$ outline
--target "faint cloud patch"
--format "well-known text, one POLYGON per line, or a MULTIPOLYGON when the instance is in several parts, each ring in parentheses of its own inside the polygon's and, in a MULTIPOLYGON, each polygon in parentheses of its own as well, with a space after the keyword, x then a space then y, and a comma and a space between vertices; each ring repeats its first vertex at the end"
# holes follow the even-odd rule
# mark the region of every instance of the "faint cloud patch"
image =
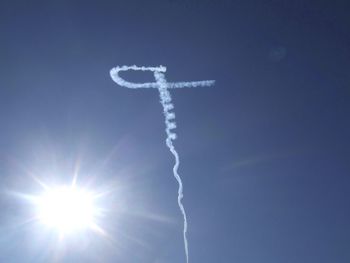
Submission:
POLYGON ((256 156, 239 160, 236 160, 223 167, 222 170, 225 172, 230 171, 234 169, 246 167, 250 167, 263 163, 279 158, 281 157, 277 155, 264 155, 262 156, 256 156))
POLYGON ((274 62, 279 62, 283 60, 287 55, 287 48, 283 46, 278 46, 270 49, 269 54, 269 59, 274 62))
POLYGON ((201 8, 204 6, 230 6, 232 3, 233 5, 232 0, 167 0, 168 3, 173 4, 179 7, 181 7, 187 9, 196 9, 201 8))
POLYGON ((229 172, 233 170, 240 169, 244 169, 254 167, 258 165, 261 165, 269 163, 288 158, 297 156, 301 156, 309 153, 309 151, 301 149, 295 149, 286 152, 282 152, 268 153, 257 155, 249 157, 236 160, 234 160, 231 162, 223 166, 221 170, 223 172, 229 172))

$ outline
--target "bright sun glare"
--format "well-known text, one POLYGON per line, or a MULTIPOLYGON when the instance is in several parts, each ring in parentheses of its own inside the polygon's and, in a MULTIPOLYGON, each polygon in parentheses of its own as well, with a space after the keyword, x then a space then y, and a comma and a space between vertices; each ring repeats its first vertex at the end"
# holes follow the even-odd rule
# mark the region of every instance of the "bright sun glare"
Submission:
POLYGON ((38 208, 38 217, 39 221, 51 228, 54 228, 64 233, 70 233, 77 230, 82 230, 88 228, 94 228, 95 224, 95 217, 98 209, 94 203, 94 195, 88 191, 70 186, 68 187, 61 187, 47 190, 44 194, 39 197, 37 202, 38 208))

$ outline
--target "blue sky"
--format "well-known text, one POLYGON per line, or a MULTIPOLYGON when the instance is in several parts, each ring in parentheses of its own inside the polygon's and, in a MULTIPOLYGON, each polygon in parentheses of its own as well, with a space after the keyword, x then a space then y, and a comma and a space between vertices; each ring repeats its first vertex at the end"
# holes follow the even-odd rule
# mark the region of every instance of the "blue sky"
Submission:
MULTIPOLYGON (((15 1, 0 2, 0 73, 0 119, 1 125, 0 148, 0 262, 54 262, 55 258, 62 262, 170 262, 184 262, 181 215, 177 206, 177 184, 172 175, 173 158, 166 148, 163 115, 156 90, 132 90, 120 87, 110 79, 109 70, 116 65, 167 66, 167 79, 171 82, 216 79, 215 87, 172 90, 176 115, 178 139, 174 143, 180 155, 181 163, 179 171, 184 183, 184 203, 188 213, 190 262, 266 262, 273 263, 346 262, 350 260, 349 245, 350 227, 349 156, 350 109, 349 104, 350 64, 349 5, 343 1, 197 1, 193 0, 137 1, 15 1), (32 206, 8 193, 14 192, 35 193, 40 190, 32 175, 50 184, 69 183, 77 163, 80 167, 78 183, 97 189, 110 191, 101 204, 109 210, 100 223, 111 236, 111 240, 89 232, 65 239, 58 249, 56 236, 35 223, 21 224, 32 214, 32 206)), ((131 81, 154 81, 151 73, 127 72, 122 76, 131 81)))

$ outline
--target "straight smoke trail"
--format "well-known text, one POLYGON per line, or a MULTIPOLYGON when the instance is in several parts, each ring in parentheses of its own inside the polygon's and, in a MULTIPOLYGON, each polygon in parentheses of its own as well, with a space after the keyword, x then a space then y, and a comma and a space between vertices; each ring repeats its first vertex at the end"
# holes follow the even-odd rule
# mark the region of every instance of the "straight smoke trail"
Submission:
POLYGON ((170 88, 201 87, 210 86, 214 85, 215 81, 211 80, 187 82, 177 82, 175 83, 167 82, 165 77, 166 67, 162 66, 156 67, 139 67, 134 65, 132 66, 122 66, 111 69, 110 74, 112 78, 118 85, 133 89, 144 88, 157 88, 160 96, 160 102, 163 107, 163 111, 165 118, 166 132, 167 136, 166 140, 166 144, 175 159, 175 164, 173 168, 173 174, 178 183, 178 205, 183 216, 184 224, 183 231, 183 235, 186 259, 187 263, 189 262, 189 255, 187 235, 187 230, 188 228, 186 212, 182 202, 183 196, 183 184, 180 176, 178 173, 180 162, 179 156, 173 144, 173 140, 175 140, 177 136, 172 130, 176 129, 175 114, 173 111, 174 107, 170 93, 168 89, 170 88), (153 71, 156 82, 144 83, 133 83, 126 81, 119 76, 119 71, 129 71, 127 70, 146 71, 153 71))

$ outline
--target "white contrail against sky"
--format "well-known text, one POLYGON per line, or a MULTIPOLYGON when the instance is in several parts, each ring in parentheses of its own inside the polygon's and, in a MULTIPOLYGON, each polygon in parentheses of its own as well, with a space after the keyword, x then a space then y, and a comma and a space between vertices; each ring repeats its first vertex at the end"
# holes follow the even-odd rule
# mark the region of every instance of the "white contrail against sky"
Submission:
POLYGON ((112 78, 118 85, 133 89, 144 88, 158 88, 160 96, 160 101, 163 107, 163 112, 165 117, 166 131, 167 136, 166 140, 166 144, 175 159, 175 164, 173 168, 173 173, 179 185, 178 192, 178 204, 183 216, 184 223, 183 234, 186 258, 186 262, 188 263, 189 259, 187 235, 187 219, 185 209, 182 203, 183 193, 183 186, 181 178, 178 173, 178 168, 180 163, 179 156, 174 146, 172 141, 176 139, 176 134, 172 130, 176 129, 175 114, 173 111, 174 107, 170 93, 168 89, 173 88, 197 87, 210 86, 214 85, 215 81, 214 80, 210 80, 187 82, 174 82, 176 83, 167 82, 165 77, 166 67, 162 66, 156 67, 139 67, 135 65, 131 66, 122 66, 111 69, 110 74, 112 78), (133 83, 126 81, 119 76, 119 71, 129 71, 127 70, 144 71, 153 71, 156 82, 142 83, 133 83))

